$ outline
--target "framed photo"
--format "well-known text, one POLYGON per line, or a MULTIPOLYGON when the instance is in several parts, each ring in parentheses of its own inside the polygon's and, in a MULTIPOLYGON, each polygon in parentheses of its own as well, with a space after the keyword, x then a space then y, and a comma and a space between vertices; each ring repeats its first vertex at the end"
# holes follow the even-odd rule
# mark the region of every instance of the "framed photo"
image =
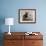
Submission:
POLYGON ((36 23, 36 9, 19 9, 19 23, 36 23))

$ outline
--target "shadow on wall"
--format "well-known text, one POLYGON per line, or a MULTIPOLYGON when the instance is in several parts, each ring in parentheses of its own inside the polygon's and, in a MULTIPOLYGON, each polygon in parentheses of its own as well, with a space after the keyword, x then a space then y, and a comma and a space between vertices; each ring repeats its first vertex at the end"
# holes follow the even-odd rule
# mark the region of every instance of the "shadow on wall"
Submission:
POLYGON ((2 31, 2 26, 5 22, 5 17, 4 16, 0 16, 0 46, 3 46, 3 35, 4 33, 2 31))

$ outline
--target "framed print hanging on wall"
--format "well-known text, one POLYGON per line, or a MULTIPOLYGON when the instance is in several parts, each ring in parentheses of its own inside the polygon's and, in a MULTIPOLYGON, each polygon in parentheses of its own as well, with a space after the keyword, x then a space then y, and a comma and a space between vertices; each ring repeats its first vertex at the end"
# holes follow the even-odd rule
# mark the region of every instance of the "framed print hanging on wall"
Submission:
POLYGON ((19 9, 19 23, 36 23, 36 9, 19 9))

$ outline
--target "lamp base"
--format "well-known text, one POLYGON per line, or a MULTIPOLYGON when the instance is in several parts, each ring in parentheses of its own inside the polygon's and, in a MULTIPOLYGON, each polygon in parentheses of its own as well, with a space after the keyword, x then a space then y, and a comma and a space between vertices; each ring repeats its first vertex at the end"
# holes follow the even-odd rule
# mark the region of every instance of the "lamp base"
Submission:
POLYGON ((12 35, 10 34, 12 33, 8 32, 9 35, 12 35))

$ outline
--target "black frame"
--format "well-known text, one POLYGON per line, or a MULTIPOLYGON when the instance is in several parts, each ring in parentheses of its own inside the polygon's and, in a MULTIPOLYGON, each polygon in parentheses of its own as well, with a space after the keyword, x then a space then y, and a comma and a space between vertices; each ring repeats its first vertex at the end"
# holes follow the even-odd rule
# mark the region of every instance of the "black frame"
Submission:
MULTIPOLYGON (((23 23, 26 24, 26 23, 36 23, 36 9, 20 9, 18 10, 18 16, 19 16, 18 21, 19 23, 23 23), (23 21, 22 22, 20 21, 21 20, 21 10, 22 12, 28 11, 28 12, 31 11, 31 12, 34 11, 34 15, 33 15, 34 17, 33 19, 35 19, 33 21, 30 21, 30 22, 28 21, 27 22, 24 21, 24 22, 23 21)), ((33 13, 32 13, 33 14, 33 13)))

